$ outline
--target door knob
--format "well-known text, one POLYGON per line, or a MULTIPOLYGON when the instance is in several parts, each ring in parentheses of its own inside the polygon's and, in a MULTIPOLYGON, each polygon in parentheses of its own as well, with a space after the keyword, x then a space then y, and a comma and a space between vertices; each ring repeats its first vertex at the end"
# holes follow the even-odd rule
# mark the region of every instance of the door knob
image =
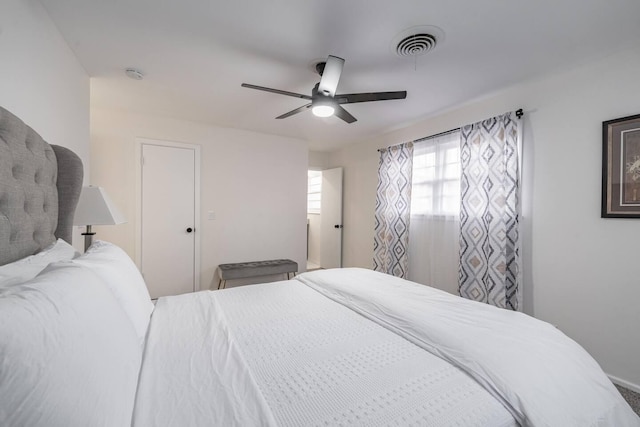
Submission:
POLYGON ((186 230, 187 233, 190 233, 194 230, 190 227, 188 227, 186 230))
POLYGON ((335 224, 337 225, 334 225, 334 228, 340 229, 338 228, 343 228, 343 225, 339 224, 335 224))

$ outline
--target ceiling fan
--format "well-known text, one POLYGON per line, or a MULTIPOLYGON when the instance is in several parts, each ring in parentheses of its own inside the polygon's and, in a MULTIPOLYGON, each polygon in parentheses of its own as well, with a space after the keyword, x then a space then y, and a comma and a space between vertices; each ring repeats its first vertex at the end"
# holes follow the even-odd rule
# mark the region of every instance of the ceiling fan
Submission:
POLYGON ((321 62, 316 65, 316 70, 321 76, 320 82, 315 85, 311 92, 311 96, 270 88, 243 83, 242 87, 254 89, 305 99, 311 102, 277 117, 275 119, 283 119, 311 108, 314 115, 321 117, 327 117, 335 115, 347 123, 352 123, 358 120, 343 108, 343 104, 400 99, 406 99, 407 91, 342 94, 335 94, 344 64, 344 59, 329 55, 326 62, 321 62))

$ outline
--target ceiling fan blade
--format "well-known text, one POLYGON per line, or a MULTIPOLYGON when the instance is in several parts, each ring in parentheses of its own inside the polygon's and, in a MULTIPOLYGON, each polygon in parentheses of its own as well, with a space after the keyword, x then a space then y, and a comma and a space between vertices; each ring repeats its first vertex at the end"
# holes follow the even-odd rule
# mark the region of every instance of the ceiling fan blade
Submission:
POLYGON ((295 109, 279 116, 275 118, 278 119, 283 119, 299 113, 304 111, 310 108, 313 105, 310 103, 295 109))
POLYGON ((342 107, 339 105, 335 105, 335 109, 334 114, 341 119, 350 124, 351 123, 352 123, 358 120, 348 112, 342 107))
POLYGON ((335 96, 335 99, 338 104, 347 104, 364 102, 379 101, 387 100, 404 99, 406 98, 407 92, 405 91, 397 91, 393 92, 383 92, 367 93, 345 94, 340 94, 335 96))
POLYGON ((318 88, 318 92, 323 95, 333 97, 336 91, 345 61, 341 58, 329 55, 326 62, 318 88))
POLYGON ((278 94, 290 96, 303 99, 310 100, 313 98, 307 95, 300 94, 286 91, 275 89, 244 83, 242 83, 241 86, 247 88, 259 90, 278 94))

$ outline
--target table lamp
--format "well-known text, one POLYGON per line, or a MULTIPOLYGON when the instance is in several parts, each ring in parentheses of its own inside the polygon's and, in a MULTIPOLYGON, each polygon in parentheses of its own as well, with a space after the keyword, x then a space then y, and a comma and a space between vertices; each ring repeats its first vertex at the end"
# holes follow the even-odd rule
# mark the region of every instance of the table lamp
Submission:
POLYGON ((91 246, 93 237, 96 233, 92 231, 92 225, 114 225, 126 222, 125 218, 115 206, 103 188, 96 186, 83 187, 75 213, 74 218, 74 225, 86 226, 86 231, 81 235, 85 236, 85 251, 91 246))

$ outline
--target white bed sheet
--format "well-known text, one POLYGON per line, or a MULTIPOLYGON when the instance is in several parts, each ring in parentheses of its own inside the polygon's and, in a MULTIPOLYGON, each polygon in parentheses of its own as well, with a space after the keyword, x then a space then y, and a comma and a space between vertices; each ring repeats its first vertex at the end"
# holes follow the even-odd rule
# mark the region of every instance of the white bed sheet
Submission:
POLYGON ((386 329, 295 280, 210 292, 203 292, 159 299, 152 317, 142 366, 133 419, 133 426, 192 425, 246 426, 261 425, 299 426, 310 425, 413 425, 450 426, 515 426, 515 420, 499 402, 464 372, 386 329))

